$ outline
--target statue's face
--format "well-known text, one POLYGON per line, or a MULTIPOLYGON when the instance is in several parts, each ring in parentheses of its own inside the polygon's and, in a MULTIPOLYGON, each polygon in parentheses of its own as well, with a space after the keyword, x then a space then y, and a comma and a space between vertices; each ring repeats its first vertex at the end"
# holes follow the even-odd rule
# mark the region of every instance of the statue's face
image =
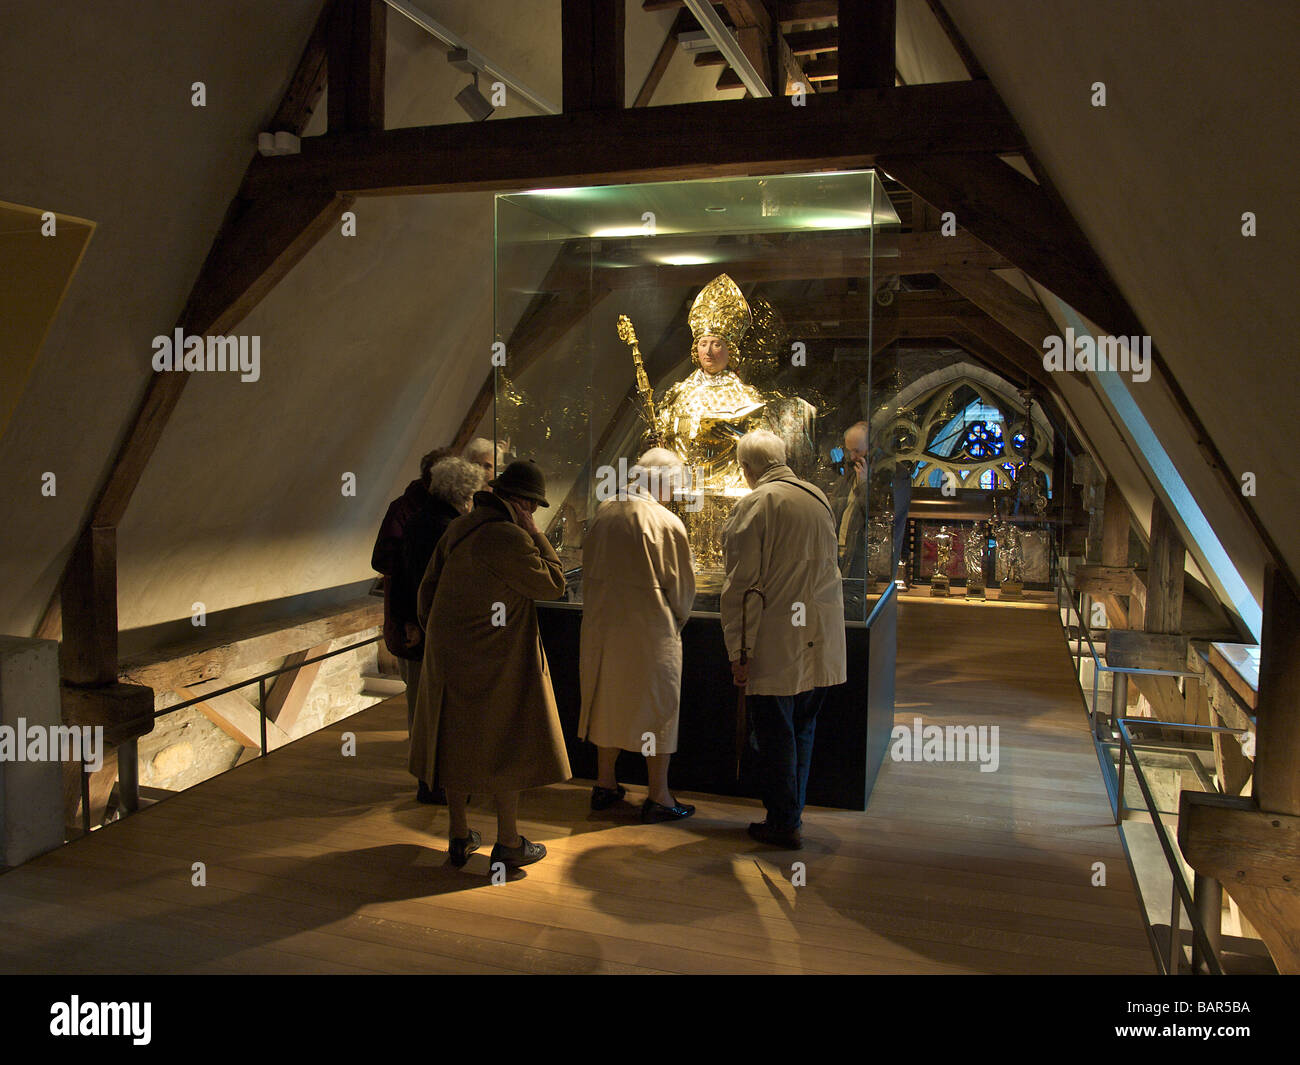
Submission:
POLYGON ((722 337, 707 335, 700 338, 697 343, 697 355, 701 368, 707 373, 712 375, 724 371, 728 364, 728 344, 722 337))

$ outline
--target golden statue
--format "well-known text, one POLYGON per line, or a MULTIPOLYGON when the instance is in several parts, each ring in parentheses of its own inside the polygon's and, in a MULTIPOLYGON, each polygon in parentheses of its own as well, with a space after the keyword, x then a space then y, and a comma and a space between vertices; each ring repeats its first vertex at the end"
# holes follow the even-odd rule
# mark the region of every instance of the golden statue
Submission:
POLYGON ((798 426, 792 426, 788 400, 776 394, 769 396, 741 380, 732 365, 753 322, 751 308, 736 283, 724 273, 702 289, 687 316, 694 341, 692 359, 698 368, 688 377, 670 387, 656 407, 654 431, 660 445, 674 451, 691 470, 691 496, 677 510, 684 521, 701 580, 701 591, 721 582, 722 566, 720 530, 739 498, 749 491, 736 458, 736 442, 749 430, 768 427, 787 439, 788 449, 797 439, 809 437, 811 417, 796 418, 798 426))

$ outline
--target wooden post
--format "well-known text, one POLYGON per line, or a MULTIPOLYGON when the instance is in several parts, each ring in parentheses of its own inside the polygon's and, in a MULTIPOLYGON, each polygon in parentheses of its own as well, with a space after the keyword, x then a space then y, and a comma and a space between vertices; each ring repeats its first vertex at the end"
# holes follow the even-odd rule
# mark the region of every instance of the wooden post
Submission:
POLYGON ((1129 509, 1116 483, 1112 478, 1108 478, 1105 487, 1102 521, 1102 565, 1109 567, 1126 567, 1128 563, 1130 521, 1129 509))
POLYGON ((1156 499, 1153 503, 1151 523, 1145 623, 1147 632, 1172 634, 1181 632, 1181 622, 1185 556, 1185 547, 1168 513, 1160 500, 1156 499))
POLYGON ((336 0, 328 41, 328 90, 327 97, 329 133, 363 130, 383 130, 384 123, 387 5, 380 0, 336 0))
POLYGON ((1284 576, 1270 565, 1265 581, 1258 703, 1256 709, 1257 734, 1253 793, 1261 810, 1300 816, 1300 603, 1284 576))
POLYGON ((598 110, 622 110, 625 105, 625 49, 624 42, 625 4, 608 0, 562 0, 562 108, 565 113, 598 110))
POLYGON ((772 49, 769 47, 774 37, 774 28, 770 13, 762 0, 721 0, 734 26, 737 43, 765 85, 777 95, 782 95, 783 85, 777 83, 772 74, 774 70, 780 69, 779 55, 774 65, 772 49))
POLYGON ((60 671, 64 681, 76 685, 111 685, 117 682, 118 632, 116 565, 116 528, 87 526, 75 547, 61 589, 61 605, 63 621, 63 637, 60 649, 60 671))
POLYGON ((840 0, 838 18, 839 40, 838 56, 839 62, 837 87, 839 91, 894 87, 896 66, 895 55, 896 13, 895 0, 840 0))

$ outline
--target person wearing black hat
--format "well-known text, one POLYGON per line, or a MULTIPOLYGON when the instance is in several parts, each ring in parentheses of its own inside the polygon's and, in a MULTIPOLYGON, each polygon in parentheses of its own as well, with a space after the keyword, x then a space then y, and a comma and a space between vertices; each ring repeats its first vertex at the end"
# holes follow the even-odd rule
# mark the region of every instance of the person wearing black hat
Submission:
POLYGON ((491 491, 476 492, 470 513, 452 522, 441 539, 419 589, 418 612, 426 633, 426 651, 411 746, 410 769, 420 779, 430 783, 436 770, 446 790, 450 817, 450 861, 463 866, 481 840, 467 821, 468 794, 494 794, 497 806, 497 839, 490 861, 513 869, 542 859, 547 849, 518 835, 516 820, 519 791, 571 779, 571 773, 545 655, 540 640, 534 600, 559 598, 565 587, 560 559, 532 519, 537 507, 547 507, 544 474, 533 461, 516 461, 490 483, 491 491))

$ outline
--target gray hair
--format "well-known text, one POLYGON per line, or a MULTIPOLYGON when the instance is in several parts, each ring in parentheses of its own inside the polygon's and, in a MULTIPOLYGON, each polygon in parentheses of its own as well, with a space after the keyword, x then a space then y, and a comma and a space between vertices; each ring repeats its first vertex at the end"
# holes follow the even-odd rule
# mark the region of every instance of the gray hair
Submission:
POLYGON ((492 441, 485 438, 475 438, 465 447, 461 457, 470 462, 489 461, 495 464, 497 456, 496 446, 492 441))
POLYGON ((687 480, 685 464, 677 454, 667 448, 657 447, 648 450, 641 456, 629 472, 630 482, 642 484, 651 495, 659 496, 660 485, 668 488, 675 496, 683 487, 687 480))
POLYGON ((857 421, 844 430, 843 436, 847 445, 847 440, 850 434, 860 430, 864 440, 864 445, 870 441, 870 425, 865 421, 857 421))
POLYGON ((463 458, 449 457, 438 462, 431 467, 429 474, 429 491, 431 495, 463 511, 470 506, 474 494, 482 487, 484 479, 482 468, 463 458))
POLYGON ((745 434, 737 443, 737 460, 741 465, 747 467, 755 476, 760 476, 771 466, 786 463, 786 447, 784 441, 772 431, 765 429, 757 429, 745 434))

